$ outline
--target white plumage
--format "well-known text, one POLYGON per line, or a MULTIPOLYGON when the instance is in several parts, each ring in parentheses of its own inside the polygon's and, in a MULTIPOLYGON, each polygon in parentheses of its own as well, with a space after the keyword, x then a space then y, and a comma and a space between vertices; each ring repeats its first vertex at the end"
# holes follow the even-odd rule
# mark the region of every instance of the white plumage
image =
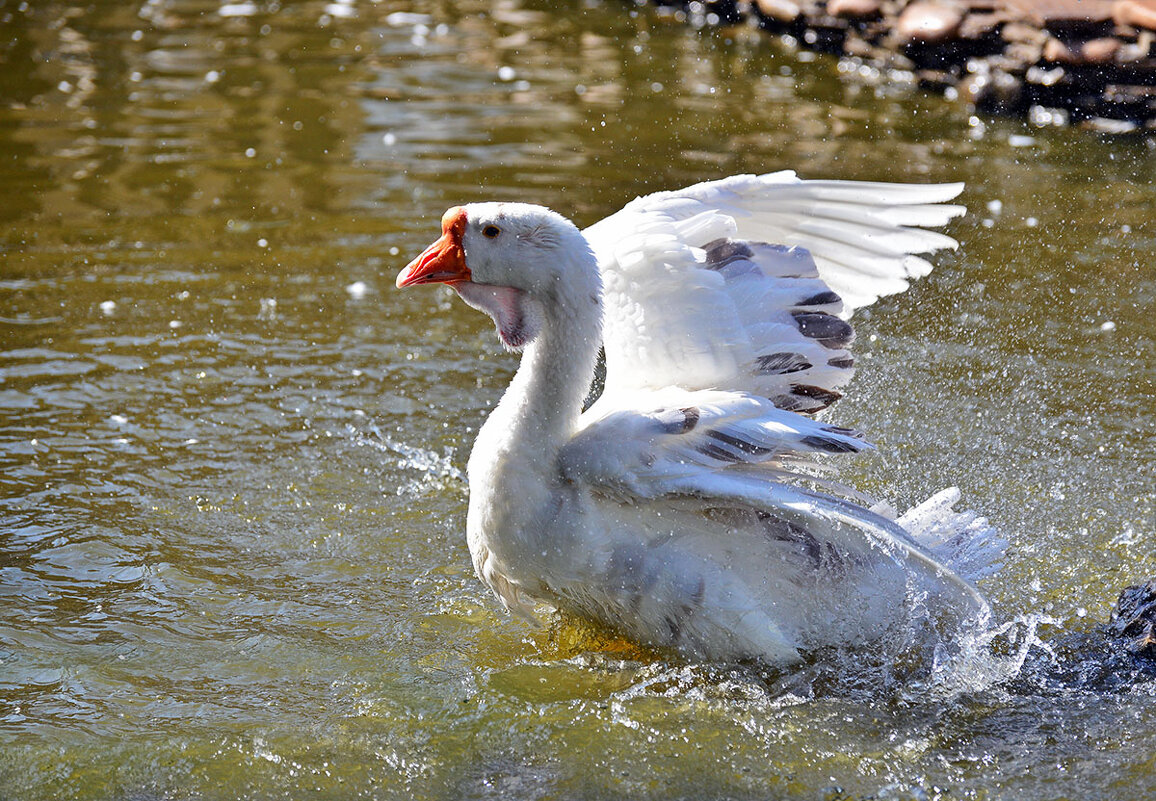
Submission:
POLYGON ((858 433, 823 423, 812 416, 837 400, 853 372, 851 312, 932 269, 918 254, 957 245, 950 237, 918 227, 943 225, 964 209, 943 203, 961 192, 960 184, 919 186, 838 181, 803 181, 786 172, 760 176, 738 176, 637 199, 583 233, 553 211, 525 204, 481 203, 450 209, 443 218, 443 236, 398 275, 398 286, 444 281, 471 305, 490 314, 508 348, 524 350, 520 370, 478 435, 469 465, 468 539, 477 572, 510 610, 529 615, 536 600, 600 621, 649 646, 674 649, 692 658, 788 663, 818 649, 873 644, 903 647, 928 634, 943 642, 964 623, 987 617, 987 605, 967 580, 991 568, 1000 543, 981 517, 951 511, 958 493, 941 493, 897 520, 847 499, 855 494, 826 481, 816 458, 870 448, 858 433), (582 412, 601 346, 606 360, 605 388, 594 405, 582 412))

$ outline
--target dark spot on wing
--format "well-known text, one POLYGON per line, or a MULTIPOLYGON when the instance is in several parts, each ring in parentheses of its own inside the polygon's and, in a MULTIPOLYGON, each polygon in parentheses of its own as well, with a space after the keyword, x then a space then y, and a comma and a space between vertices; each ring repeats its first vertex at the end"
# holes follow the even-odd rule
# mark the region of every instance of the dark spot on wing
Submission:
POLYGON ((743 453, 753 456, 763 456, 774 452, 773 448, 764 447, 752 442, 715 430, 707 431, 707 436, 719 442, 729 446, 743 453))
POLYGON ((802 526, 778 518, 766 512, 759 511, 758 516, 768 537, 777 541, 792 543, 799 547, 800 555, 809 562, 813 570, 844 570, 855 561, 850 554, 840 551, 832 542, 819 539, 802 526))
POLYGON ((778 408, 787 411, 807 411, 823 407, 817 407, 814 401, 805 399, 789 394, 780 394, 768 399, 778 408))
POLYGON ((832 453, 838 453, 857 452, 860 447, 844 440, 828 438, 817 435, 813 435, 802 438, 801 442, 817 450, 832 453))
POLYGON ((704 249, 707 257, 706 267, 717 270, 736 260, 743 259, 751 259, 754 255, 754 251, 745 241, 722 238, 714 240, 706 245, 704 249))
POLYGON ((683 430, 684 433, 694 429, 700 418, 700 410, 696 407, 686 407, 681 410, 685 417, 685 426, 683 430))
POLYGON ((824 408, 841 398, 842 394, 834 390, 830 390, 822 387, 811 385, 796 384, 791 387, 792 394, 805 398, 811 399, 818 403, 824 408))
POLYGON ((757 374, 767 375, 780 374, 785 374, 802 371, 812 367, 811 363, 807 361, 805 357, 800 354, 788 352, 779 352, 757 356, 757 374))
POLYGON ((833 315, 822 312, 815 312, 797 311, 792 314, 800 331, 803 335, 816 341, 828 348, 834 349, 848 346, 854 338, 854 332, 852 326, 845 321, 833 315))
POLYGON ((814 295, 804 300, 798 302, 797 306, 820 306, 840 303, 841 299, 839 295, 832 291, 828 290, 814 295))
POLYGON ((738 456, 732 452, 710 442, 706 442, 697 446, 696 450, 705 455, 716 460, 729 463, 737 463, 743 461, 742 457, 738 456))
POLYGON ((694 429, 700 418, 700 411, 694 406, 675 410, 671 409, 665 410, 656 416, 665 433, 677 435, 684 434, 694 429))
POLYGON ((764 511, 758 511, 757 515, 767 535, 774 540, 794 543, 800 546, 803 554, 812 564, 816 569, 819 565, 822 547, 820 542, 809 532, 804 528, 796 524, 779 518, 764 511))
POLYGON ((847 369, 854 367, 854 359, 848 355, 847 357, 838 357, 832 358, 827 361, 827 364, 832 367, 847 369))

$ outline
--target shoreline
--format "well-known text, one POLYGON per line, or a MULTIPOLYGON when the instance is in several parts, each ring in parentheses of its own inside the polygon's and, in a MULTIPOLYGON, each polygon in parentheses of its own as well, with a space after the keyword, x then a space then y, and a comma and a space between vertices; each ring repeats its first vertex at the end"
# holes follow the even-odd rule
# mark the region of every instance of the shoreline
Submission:
POLYGON ((751 25, 770 34, 790 36, 801 48, 848 57, 877 69, 910 71, 923 88, 964 97, 977 112, 1027 118, 1039 125, 1073 125, 1108 134, 1156 134, 1156 0, 708 0, 697 2, 670 0, 635 0, 670 12, 695 26, 751 25))

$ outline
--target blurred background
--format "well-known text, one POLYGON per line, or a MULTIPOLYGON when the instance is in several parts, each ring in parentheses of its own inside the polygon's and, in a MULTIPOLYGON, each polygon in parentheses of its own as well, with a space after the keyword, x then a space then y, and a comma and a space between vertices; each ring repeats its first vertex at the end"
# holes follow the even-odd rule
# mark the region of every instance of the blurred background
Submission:
POLYGON ((1121 798, 1156 792, 1156 683, 1095 638, 1121 587, 1156 574, 1156 301, 1156 150, 1150 137, 1116 137, 976 113, 960 100, 925 93, 910 80, 746 28, 698 28, 629 1, 295 2, 0 2, 0 799, 541 798, 1121 798), (967 182, 968 215, 947 230, 962 243, 925 281, 857 316, 859 373, 831 419, 864 430, 880 449, 845 463, 843 478, 901 508, 954 485, 1013 542, 1004 570, 983 585, 1007 631, 963 670, 921 682, 683 664, 636 652, 550 618, 540 630, 507 618, 473 575, 465 540, 465 462, 476 430, 516 369, 485 319, 441 290, 394 292, 395 273, 436 235, 446 206, 485 198, 545 203, 587 226, 639 194, 737 173, 790 169, 805 177, 967 182))

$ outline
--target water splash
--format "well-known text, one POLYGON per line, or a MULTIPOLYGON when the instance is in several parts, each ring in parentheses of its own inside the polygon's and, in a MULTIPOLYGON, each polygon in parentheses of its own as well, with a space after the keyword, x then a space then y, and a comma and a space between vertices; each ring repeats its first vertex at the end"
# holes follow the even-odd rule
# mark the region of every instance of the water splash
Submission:
POLYGON ((1059 625, 1063 622, 1057 618, 1028 612, 1000 625, 981 626, 961 635, 953 652, 941 643, 936 647, 929 679, 908 689, 909 694, 913 689, 922 700, 947 701, 964 694, 981 692, 1014 679, 1019 675, 1033 650, 1037 649, 1047 654, 1049 662, 1054 663, 1057 657, 1051 646, 1038 636, 1039 626, 1059 625))
MULTIPOLYGON (((350 425, 345 426, 356 445, 373 448, 384 453, 397 457, 396 466, 402 469, 420 471, 423 481, 433 480, 439 482, 447 480, 463 482, 467 479, 463 472, 453 465, 455 450, 449 446, 440 454, 433 450, 413 446, 395 439, 371 422, 368 426, 369 436, 350 425)), ((417 491, 419 485, 415 483, 399 487, 399 493, 417 491)))
MULTIPOLYGON (((883 644, 870 654, 857 650, 826 650, 809 655, 804 663, 779 669, 755 663, 724 664, 684 662, 668 655, 631 649, 596 639, 580 637, 562 651, 579 650, 556 663, 580 664, 586 669, 617 677, 624 684, 612 694, 615 702, 627 705, 643 697, 661 698, 683 702, 715 702, 771 709, 822 699, 858 699, 875 703, 884 697, 915 704, 948 704, 965 695, 984 693, 1022 678, 1052 671, 1063 658, 1040 635, 1041 628, 1062 625, 1062 620, 1032 612, 999 624, 973 618, 949 635, 924 630, 922 637, 895 642, 883 644)), ((565 618, 562 628, 584 630, 588 623, 565 618)))

